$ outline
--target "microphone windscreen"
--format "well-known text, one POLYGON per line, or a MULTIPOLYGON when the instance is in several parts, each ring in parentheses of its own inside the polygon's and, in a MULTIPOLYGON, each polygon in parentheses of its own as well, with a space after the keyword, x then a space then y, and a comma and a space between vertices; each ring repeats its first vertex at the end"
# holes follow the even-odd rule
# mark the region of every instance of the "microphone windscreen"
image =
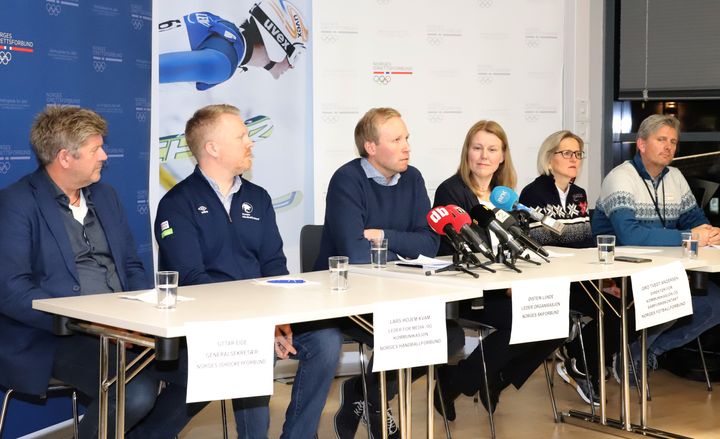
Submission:
POLYGON ((458 206, 454 205, 447 205, 445 207, 453 219, 451 223, 454 229, 459 233, 464 225, 468 225, 472 223, 472 221, 468 213, 463 209, 458 206))
POLYGON ((473 207, 470 211, 470 217, 479 224, 478 225, 486 229, 492 221, 495 220, 495 216, 492 210, 485 206, 480 204, 473 207))
POLYGON ((491 193, 490 198, 491 203, 497 207, 506 211, 512 211, 518 201, 519 197, 516 192, 509 188, 504 186, 498 186, 493 189, 491 193))
POLYGON ((437 206, 429 211, 426 217, 427 221, 429 225, 434 231, 440 235, 445 235, 445 226, 449 224, 452 226, 453 217, 444 206, 437 206))

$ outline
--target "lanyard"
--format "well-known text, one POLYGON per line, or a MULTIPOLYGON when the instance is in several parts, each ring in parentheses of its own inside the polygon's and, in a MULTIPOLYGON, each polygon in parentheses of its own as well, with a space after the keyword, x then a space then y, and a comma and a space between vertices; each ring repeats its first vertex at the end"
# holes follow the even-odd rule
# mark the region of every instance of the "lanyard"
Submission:
MULTIPOLYGON (((644 186, 648 192, 649 195, 654 204, 655 210, 664 228, 666 228, 665 211, 665 196, 664 183, 663 176, 660 177, 660 183, 662 184, 663 208, 663 214, 661 215, 658 203, 657 197, 653 197, 652 193, 645 180, 642 176, 637 168, 633 164, 633 168, 635 169, 642 181, 644 186)), ((654 186, 651 179, 651 184, 654 188, 654 186)))

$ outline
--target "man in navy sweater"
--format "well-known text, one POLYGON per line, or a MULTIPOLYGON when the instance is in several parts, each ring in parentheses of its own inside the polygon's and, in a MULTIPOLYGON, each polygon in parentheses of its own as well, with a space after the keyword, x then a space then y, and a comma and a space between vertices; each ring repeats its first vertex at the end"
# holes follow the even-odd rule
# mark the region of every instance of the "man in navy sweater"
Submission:
MULTIPOLYGON (((355 142, 360 158, 352 160, 338 169, 330 180, 327 193, 324 229, 316 269, 327 269, 329 255, 348 255, 351 264, 370 263, 370 240, 388 238, 388 260, 396 260, 398 255, 415 259, 418 255, 436 256, 440 238, 428 226, 426 218, 430 205, 423 178, 417 169, 409 165, 410 148, 408 130, 398 111, 391 108, 373 108, 362 117, 355 128, 355 142)), ((340 439, 353 438, 365 410, 362 400, 361 381, 357 376, 344 381, 341 391, 341 405, 335 417, 335 430, 340 439)), ((368 410, 373 437, 381 437, 378 388, 376 374, 368 374, 369 406, 368 410)), ((355 338, 372 345, 372 338, 350 325, 345 330, 355 338)), ((391 420, 388 428, 391 438, 398 435, 396 425, 391 420)), ((389 399, 395 393, 396 382, 388 382, 389 399)))
MULTIPOLYGON (((252 144, 238 109, 229 105, 210 105, 197 111, 187 123, 185 133, 188 144, 198 163, 194 173, 171 189, 160 202, 155 225, 155 235, 159 245, 161 268, 179 271, 181 285, 193 285, 288 274, 286 262, 270 196, 265 190, 240 176, 252 166, 252 144)), ((275 350, 279 358, 295 358, 300 360, 281 438, 311 439, 315 436, 322 411, 338 362, 343 337, 337 328, 320 322, 294 325, 277 325, 275 331, 275 350)), ((258 397, 233 400, 239 438, 266 438, 269 425, 269 397, 258 397)))

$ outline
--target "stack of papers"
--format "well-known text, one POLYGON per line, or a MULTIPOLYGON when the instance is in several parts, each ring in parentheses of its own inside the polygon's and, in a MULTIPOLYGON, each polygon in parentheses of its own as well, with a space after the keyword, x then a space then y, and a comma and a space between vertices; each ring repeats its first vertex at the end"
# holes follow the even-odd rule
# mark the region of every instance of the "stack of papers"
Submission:
POLYGON ((434 270, 445 267, 452 264, 450 261, 434 258, 432 258, 422 255, 415 259, 409 259, 398 255, 398 257, 401 263, 404 264, 420 266, 425 270, 434 270))

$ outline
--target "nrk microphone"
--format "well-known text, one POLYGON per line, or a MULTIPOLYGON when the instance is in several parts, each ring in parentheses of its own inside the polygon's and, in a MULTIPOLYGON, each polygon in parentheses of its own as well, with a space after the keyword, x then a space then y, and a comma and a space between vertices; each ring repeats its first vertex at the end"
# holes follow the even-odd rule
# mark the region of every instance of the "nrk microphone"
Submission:
POLYGON ((481 204, 480 204, 473 207, 470 212, 471 218, 477 222, 479 226, 487 229, 495 233, 501 243, 506 244, 507 246, 514 255, 520 255, 525 250, 523 246, 514 239, 512 235, 508 234, 501 224, 496 219, 492 210, 481 204))
POLYGON ((491 248, 489 248, 478 232, 473 227, 474 225, 468 213, 457 205, 447 205, 445 207, 453 218, 452 224, 454 229, 468 242, 473 250, 482 254, 491 261, 495 259, 491 248))
POLYGON ((444 206, 437 206, 427 213, 427 222, 433 230, 440 235, 446 237, 456 252, 461 254, 466 257, 469 262, 476 265, 482 264, 472 251, 467 242, 458 234, 453 225, 454 218, 444 206))
POLYGON ((530 214, 533 220, 540 222, 541 225, 558 235, 562 234, 565 225, 549 216, 545 215, 532 208, 525 206, 518 202, 518 194, 509 188, 504 186, 497 186, 492 191, 490 197, 490 201, 496 206, 508 212, 517 209, 524 211, 530 214))
POLYGON ((538 242, 524 232, 517 222, 513 215, 495 207, 493 211, 496 219, 500 222, 503 227, 507 230, 527 248, 542 257, 546 262, 550 262, 547 258, 549 254, 538 242))

